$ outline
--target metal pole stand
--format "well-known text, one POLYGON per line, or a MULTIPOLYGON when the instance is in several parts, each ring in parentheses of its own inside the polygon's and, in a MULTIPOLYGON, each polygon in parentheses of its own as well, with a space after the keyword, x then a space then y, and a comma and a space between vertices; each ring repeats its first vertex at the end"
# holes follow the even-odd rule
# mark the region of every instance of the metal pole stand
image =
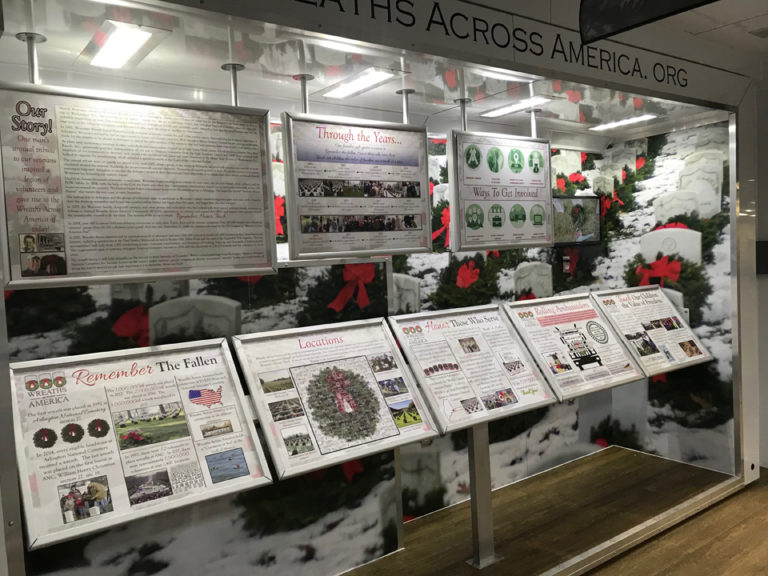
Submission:
POLYGON ((403 124, 409 124, 409 96, 415 93, 415 89, 405 88, 396 91, 395 93, 402 96, 402 120, 403 124))
POLYGON ((44 35, 32 32, 20 32, 15 35, 16 38, 21 41, 26 43, 27 47, 29 82, 33 84, 40 84, 38 63, 37 44, 45 42, 47 39, 44 35))
POLYGON ((308 82, 314 79, 314 76, 310 74, 297 74, 292 76, 294 80, 300 81, 301 85, 301 97, 302 113, 309 113, 309 103, 308 82))
POLYGON ((238 84, 237 73, 245 69, 243 64, 229 62, 231 63, 222 64, 221 69, 230 72, 231 80, 231 94, 232 106, 236 107, 239 105, 238 90, 238 84))
POLYGON ((490 462, 488 423, 482 423, 474 426, 468 430, 469 465, 473 543, 473 557, 465 562, 475 568, 481 570, 500 561, 502 557, 495 554, 494 541, 490 462))
POLYGON ((472 98, 460 98, 453 101, 460 105, 460 126, 462 131, 468 131, 467 105, 472 102, 472 98))

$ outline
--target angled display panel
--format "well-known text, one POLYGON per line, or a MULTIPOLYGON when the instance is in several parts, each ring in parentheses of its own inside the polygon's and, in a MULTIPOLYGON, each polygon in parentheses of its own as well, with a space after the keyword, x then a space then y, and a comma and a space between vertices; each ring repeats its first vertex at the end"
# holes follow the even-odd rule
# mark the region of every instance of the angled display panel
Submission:
POLYGON ((33 549, 105 529, 111 526, 202 500, 271 483, 271 479, 248 409, 225 339, 196 342, 10 364, 14 406, 14 429, 29 545, 33 549))
POLYGON ((448 160, 452 165, 450 182, 451 198, 451 247, 455 250, 495 249, 509 249, 528 246, 547 246, 553 244, 552 199, 549 143, 543 140, 505 135, 453 131, 449 140, 451 147, 448 160))
POLYGON ((442 433, 459 429, 551 404, 556 400, 516 333, 496 304, 455 310, 414 314, 391 317, 389 321, 403 349, 418 380, 442 433))
POLYGON ((592 293, 595 303, 602 310, 646 374, 652 376, 685 367, 710 361, 712 357, 659 286, 646 286, 628 289, 592 293))
POLYGON ((504 304, 504 309, 536 360, 559 399, 565 400, 600 390, 643 379, 644 375, 612 329, 609 322, 599 311, 588 294, 504 304))
POLYGON ((280 478, 293 476, 437 435, 429 414, 384 319, 370 320, 238 336, 234 338, 234 346, 248 384, 255 407, 280 478))
POLYGON ((267 111, 224 106, 207 107, 153 99, 135 103, 93 97, 92 93, 0 85, 0 135, 6 233, 3 239, 7 276, 12 287, 42 287, 178 277, 200 277, 271 273, 275 267, 274 219, 267 111))
POLYGON ((358 120, 284 113, 286 173, 286 196, 291 259, 387 255, 430 251, 431 247, 431 221, 426 136, 426 127, 358 120))

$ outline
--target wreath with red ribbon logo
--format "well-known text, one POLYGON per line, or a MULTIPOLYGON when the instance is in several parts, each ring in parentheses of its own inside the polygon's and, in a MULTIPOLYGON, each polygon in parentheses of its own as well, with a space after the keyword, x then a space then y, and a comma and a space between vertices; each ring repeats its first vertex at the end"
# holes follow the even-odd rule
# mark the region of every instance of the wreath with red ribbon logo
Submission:
POLYGON ((58 437, 56 433, 52 429, 46 428, 42 428, 35 432, 33 436, 33 442, 36 447, 44 449, 52 447, 55 444, 58 437))
POLYGON ((69 443, 75 443, 79 442, 82 438, 84 434, 84 430, 82 426, 76 423, 71 423, 64 426, 61 432, 62 440, 69 443))
POLYGON ((103 437, 107 435, 110 429, 108 422, 103 419, 93 419, 88 425, 88 434, 92 437, 99 438, 103 437))

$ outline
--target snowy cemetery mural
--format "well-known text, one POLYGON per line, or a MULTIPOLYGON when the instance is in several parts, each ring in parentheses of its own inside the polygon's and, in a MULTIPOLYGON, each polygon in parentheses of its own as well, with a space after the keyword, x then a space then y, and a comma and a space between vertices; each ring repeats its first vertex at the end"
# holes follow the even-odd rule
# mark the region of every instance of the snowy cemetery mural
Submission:
MULTIPOLYGON (((614 443, 728 472, 733 472, 729 201, 727 124, 717 124, 616 145, 600 154, 571 150, 553 150, 553 192, 559 196, 597 196, 600 205, 601 243, 518 250, 450 253, 445 143, 429 142, 434 253, 393 257, 393 269, 399 276, 399 311, 436 310, 659 283, 675 296, 674 303, 689 310, 691 327, 717 360, 654 378, 640 390, 620 388, 490 423, 493 487, 504 485, 614 443), (589 422, 579 416, 584 404, 589 402, 589 422)), ((165 514, 27 554, 28 573, 88 576, 202 572, 235 573, 245 565, 255 574, 335 574, 395 550, 397 545, 393 454, 389 452, 165 514)), ((148 289, 114 291, 108 286, 6 292, 11 362, 150 345, 154 307, 180 299, 215 296, 228 300, 227 312, 220 314, 244 334, 388 315, 386 266, 382 262, 282 269, 276 275, 192 280, 184 290, 148 289)), ((466 431, 401 448, 402 496, 405 517, 414 517, 470 497, 466 431)), ((206 313, 187 318, 173 305, 164 327, 179 325, 181 333, 163 332, 162 343, 223 336, 223 322, 206 321, 206 313)), ((397 426, 409 426, 420 418, 412 405, 398 405, 399 382, 378 382, 383 395, 395 399, 389 406, 397 426)), ((298 453, 316 449, 304 428, 291 429, 285 441, 298 453)), ((123 429, 142 428, 173 412, 126 415, 123 429)), ((135 478, 144 493, 163 490, 164 478, 135 478)), ((302 406, 279 405, 274 410, 289 417, 302 406)))

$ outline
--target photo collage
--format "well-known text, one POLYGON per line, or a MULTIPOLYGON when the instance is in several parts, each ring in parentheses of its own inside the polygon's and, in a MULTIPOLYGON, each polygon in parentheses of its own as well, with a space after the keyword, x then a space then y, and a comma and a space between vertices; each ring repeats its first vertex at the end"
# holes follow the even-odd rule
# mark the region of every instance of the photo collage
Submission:
POLYGON ((323 197, 346 198, 381 199, 392 198, 396 199, 421 197, 421 183, 417 181, 384 181, 362 180, 335 180, 299 179, 299 197, 304 198, 323 197))
POLYGON ((22 277, 55 276, 67 275, 64 237, 64 233, 31 233, 19 234, 19 243, 20 259, 22 268, 21 273, 22 277))
POLYGON ((422 229, 422 219, 420 215, 408 214, 410 215, 302 215, 300 219, 301 231, 304 234, 351 233, 368 232, 392 232, 422 229))

